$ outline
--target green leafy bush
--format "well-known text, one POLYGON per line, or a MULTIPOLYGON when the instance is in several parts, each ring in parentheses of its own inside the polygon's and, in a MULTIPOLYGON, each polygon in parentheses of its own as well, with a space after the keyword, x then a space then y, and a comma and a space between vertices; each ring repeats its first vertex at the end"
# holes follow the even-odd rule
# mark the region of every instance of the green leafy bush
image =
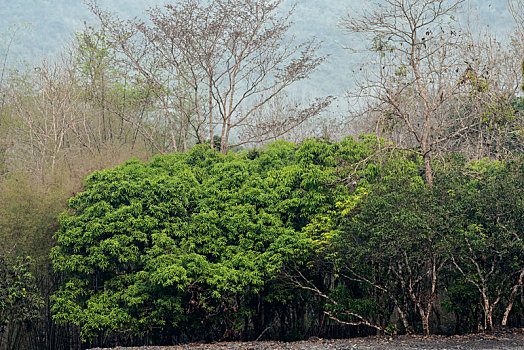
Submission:
POLYGON ((2 336, 6 328, 10 324, 14 324, 20 322, 30 324, 37 319, 39 315, 39 311, 43 306, 43 300, 40 295, 35 283, 34 277, 29 270, 30 262, 30 258, 18 258, 15 262, 11 262, 5 256, 0 254, 0 344, 2 344, 2 336))
POLYGON ((256 155, 221 155, 203 146, 196 147, 189 153, 157 157, 148 165, 133 160, 117 168, 93 173, 86 181, 86 190, 70 200, 70 211, 60 216, 61 228, 56 235, 57 244, 51 254, 55 270, 67 277, 60 289, 52 298, 55 321, 80 325, 85 339, 106 331, 144 334, 154 329, 187 325, 229 321, 228 327, 233 327, 235 315, 241 315, 240 295, 257 294, 280 270, 289 260, 301 260, 311 241, 300 229, 311 215, 325 206, 327 190, 318 185, 330 175, 310 165, 300 166, 295 157, 295 144, 279 143, 256 155))

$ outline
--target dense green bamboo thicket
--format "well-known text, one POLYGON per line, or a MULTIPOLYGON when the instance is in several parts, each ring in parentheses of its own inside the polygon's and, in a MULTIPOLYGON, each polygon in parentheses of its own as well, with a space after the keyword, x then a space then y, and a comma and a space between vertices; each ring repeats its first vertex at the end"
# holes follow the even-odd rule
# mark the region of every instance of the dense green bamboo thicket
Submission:
MULTIPOLYGON (((118 167, 92 173, 85 182, 85 190, 69 200, 69 209, 61 214, 51 253, 53 289, 38 289, 33 276, 43 273, 28 269, 28 260, 2 261, 1 317, 4 334, 31 332, 36 337, 33 343, 51 336, 41 322, 50 322, 48 329, 70 338, 55 345, 62 348, 101 345, 170 344, 194 340, 271 339, 302 339, 311 336, 342 336, 402 333, 463 333, 503 326, 521 326, 523 317, 524 239, 524 164, 523 160, 467 162, 462 156, 450 154, 434 164, 436 182, 430 187, 423 181, 424 167, 422 158, 399 150, 372 135, 336 143, 311 139, 298 145, 281 141, 260 149, 225 155, 202 144, 188 152, 156 157, 150 162, 130 161, 118 167), (51 320, 44 320, 44 300, 50 300, 51 320)), ((28 342, 13 335, 3 342, 28 342)))

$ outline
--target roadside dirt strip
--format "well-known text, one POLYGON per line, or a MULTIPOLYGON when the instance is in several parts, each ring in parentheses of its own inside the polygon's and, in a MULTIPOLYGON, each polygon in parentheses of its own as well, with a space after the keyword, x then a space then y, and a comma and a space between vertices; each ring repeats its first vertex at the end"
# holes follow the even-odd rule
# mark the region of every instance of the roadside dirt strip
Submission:
MULTIPOLYGON (((319 350, 323 349, 344 350, 348 349, 371 350, 388 350, 417 349, 421 350, 430 349, 446 350, 456 349, 479 350, 506 349, 519 349, 524 350, 524 329, 516 329, 516 330, 493 334, 477 334, 461 336, 432 336, 428 337, 414 336, 374 337, 346 339, 340 340, 331 340, 312 338, 308 341, 292 342, 229 342, 209 344, 194 343, 190 344, 173 346, 117 347, 112 350, 264 350, 268 349, 299 350, 319 350)), ((99 348, 91 350, 102 350, 99 348)))

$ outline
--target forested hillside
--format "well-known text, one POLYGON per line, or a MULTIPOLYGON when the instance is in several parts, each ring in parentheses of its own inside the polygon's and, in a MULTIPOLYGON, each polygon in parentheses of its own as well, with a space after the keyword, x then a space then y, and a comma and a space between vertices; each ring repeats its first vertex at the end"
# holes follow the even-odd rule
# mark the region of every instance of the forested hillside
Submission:
MULTIPOLYGON (((6 7, 1 10, 56 19, 56 28, 69 28, 64 22, 82 12, 90 22, 80 25, 64 49, 41 61, 33 51, 34 65, 24 66, 10 60, 25 37, 23 28, 6 36, 0 84, 0 349, 83 349, 92 347, 161 345, 228 340, 291 340, 401 334, 462 334, 524 327, 524 0, 481 4, 480 13, 501 12, 510 34, 481 25, 469 2, 458 0, 371 1, 351 11, 342 11, 338 3, 301 2, 293 9, 287 1, 251 0, 180 0, 144 13, 139 1, 106 2, 89 0, 84 7, 73 1, 6 7), (358 63, 347 65, 333 38, 341 38, 354 48, 358 63), (343 86, 349 90, 343 100, 337 100, 326 86, 343 86), (331 40, 322 45, 311 33, 331 40), (348 112, 332 107, 347 102, 348 112)), ((38 38, 39 51, 54 47, 38 38)))
MULTIPOLYGON (((19 61, 34 64, 42 59, 51 57, 68 45, 74 33, 83 30, 84 22, 93 25, 96 21, 82 0, 55 0, 51 1, 37 0, 25 0, 23 1, 5 1, 0 8, 0 32, 7 38, 13 31, 13 26, 21 27, 16 33, 14 42, 9 49, 9 62, 16 65, 19 61)), ((309 0, 296 1, 296 9, 293 19, 294 25, 291 31, 301 42, 315 36, 323 42, 322 54, 330 54, 328 61, 313 76, 310 82, 302 84, 301 88, 293 92, 303 98, 310 98, 320 95, 330 95, 343 96, 347 89, 353 88, 355 84, 353 75, 347 72, 362 61, 358 55, 351 55, 344 47, 361 48, 363 43, 361 39, 348 37, 339 26, 340 18, 347 11, 351 12, 365 6, 366 2, 351 0, 333 0, 329 1, 309 0)), ((474 16, 474 22, 482 26, 488 25, 497 33, 505 35, 512 30, 511 24, 513 21, 504 0, 472 0, 466 12, 474 16)), ((126 18, 142 15, 149 6, 162 5, 166 0, 150 0, 146 2, 139 0, 100 0, 100 4, 126 18)), ((295 1, 285 0, 283 8, 289 8, 295 1)), ((6 52, 6 38, 0 46, 0 52, 6 52)), ((345 102, 341 100, 337 112, 344 111, 345 102)))

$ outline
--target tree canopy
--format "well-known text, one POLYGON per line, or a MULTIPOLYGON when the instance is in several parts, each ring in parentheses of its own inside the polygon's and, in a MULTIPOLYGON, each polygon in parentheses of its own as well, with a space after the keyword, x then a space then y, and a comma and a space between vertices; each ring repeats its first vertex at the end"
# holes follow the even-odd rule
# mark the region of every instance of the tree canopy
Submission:
POLYGON ((205 146, 197 146, 189 152, 155 157, 151 163, 132 161, 113 169, 96 172, 87 178, 85 191, 70 200, 70 210, 60 216, 61 229, 56 234, 57 245, 51 254, 55 270, 69 277, 53 298, 55 320, 81 325, 84 337, 92 336, 103 330, 144 332, 155 327, 172 327, 193 322, 200 316, 209 322, 234 322, 241 311, 238 298, 259 293, 289 261, 302 262, 312 241, 303 229, 313 217, 334 208, 337 197, 348 193, 345 187, 324 188, 323 183, 336 179, 334 170, 337 148, 324 142, 310 141, 298 148, 294 144, 282 142, 272 145, 267 150, 236 154, 222 155, 205 146))

